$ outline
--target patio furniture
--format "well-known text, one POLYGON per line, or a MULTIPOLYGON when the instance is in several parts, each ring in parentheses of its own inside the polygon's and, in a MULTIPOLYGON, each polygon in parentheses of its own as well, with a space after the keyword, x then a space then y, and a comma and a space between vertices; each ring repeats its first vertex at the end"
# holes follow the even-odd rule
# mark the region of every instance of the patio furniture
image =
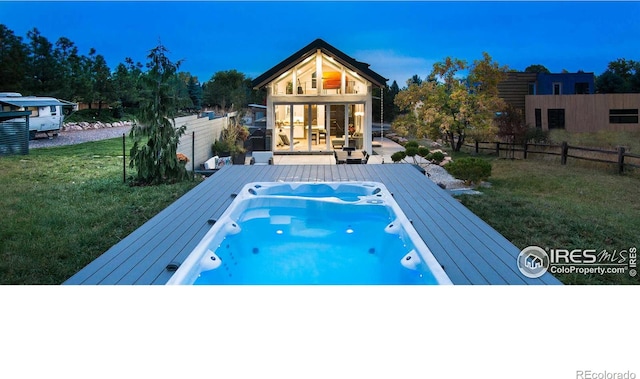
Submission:
POLYGON ((273 165, 273 152, 269 151, 256 151, 252 153, 252 156, 250 162, 251 165, 273 165))
POLYGON ((364 156, 366 152, 356 150, 353 148, 345 148, 342 150, 334 150, 334 156, 336 159, 336 164, 360 164, 365 163, 365 159, 368 159, 364 156))
POLYGON ((327 133, 326 129, 323 128, 318 130, 318 138, 324 140, 325 144, 326 143, 327 133))
POLYGON ((214 156, 206 161, 200 165, 200 169, 197 169, 193 171, 197 174, 199 174, 208 177, 210 176, 219 170, 218 163, 219 158, 218 156, 214 156))
MULTIPOLYGON (((282 144, 286 146, 291 146, 291 143, 288 136, 285 134, 280 133, 279 136, 282 144)), ((294 145, 299 143, 299 141, 294 141, 294 145)))

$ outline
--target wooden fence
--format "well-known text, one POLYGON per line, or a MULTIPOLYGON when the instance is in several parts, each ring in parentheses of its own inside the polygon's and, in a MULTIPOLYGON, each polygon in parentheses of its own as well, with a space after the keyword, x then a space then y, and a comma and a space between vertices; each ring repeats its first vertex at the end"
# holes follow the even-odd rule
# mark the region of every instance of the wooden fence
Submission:
POLYGON ((640 155, 627 152, 624 147, 620 147, 616 150, 608 150, 575 146, 570 146, 566 141, 559 145, 527 143, 525 144, 519 144, 503 142, 483 142, 475 141, 474 145, 468 144, 464 144, 465 147, 474 149, 474 151, 477 155, 481 151, 489 151, 499 156, 502 152, 506 152, 506 155, 511 155, 510 158, 515 158, 517 154, 525 160, 532 154, 559 156, 562 165, 566 165, 568 157, 569 158, 616 165, 618 173, 623 173, 626 166, 631 167, 640 168, 640 155))

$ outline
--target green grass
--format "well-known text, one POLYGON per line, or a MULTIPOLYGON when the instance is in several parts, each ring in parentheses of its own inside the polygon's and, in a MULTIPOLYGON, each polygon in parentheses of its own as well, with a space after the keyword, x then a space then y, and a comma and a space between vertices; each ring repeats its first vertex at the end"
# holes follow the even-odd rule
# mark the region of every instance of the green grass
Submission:
MULTIPOLYGON (((516 160, 492 159, 491 188, 482 189, 483 196, 460 196, 462 203, 520 248, 532 245, 548 248, 579 249, 595 249, 599 252, 605 249, 609 251, 640 247, 640 177, 634 174, 621 176, 605 170, 569 164, 565 166, 536 160, 516 160)), ((590 275, 556 275, 564 284, 640 284, 640 279, 620 274, 600 276, 590 275)))
POLYGON ((618 146, 624 146, 629 151, 640 153, 640 130, 631 132, 607 131, 575 133, 571 133, 563 130, 551 130, 550 135, 550 139, 552 143, 560 144, 564 141, 573 146, 600 148, 610 150, 616 150, 618 146))
POLYGON ((0 222, 0 284, 60 284, 196 185, 198 181, 189 181, 172 185, 133 187, 122 182, 122 140, 118 138, 110 140, 63 147, 30 150, 29 156, 0 157, 0 184, 3 194, 0 200, 2 215, 0 222))
MULTIPOLYGON (((122 182, 121 138, 55 148, 31 150, 28 156, 0 157, 0 184, 4 192, 0 199, 0 284, 60 284, 196 185, 197 181, 162 186, 132 187, 122 182)), ((585 167, 578 162, 563 166, 558 163, 539 160, 510 160, 490 158, 492 164, 491 188, 484 188, 482 196, 462 196, 460 201, 520 248, 532 245, 551 248, 613 250, 640 246, 640 173, 622 175, 597 167, 585 167)), ((623 275, 595 276, 573 275, 557 275, 565 284, 640 284, 640 279, 623 275)), ((470 154, 456 153, 453 158, 470 154)))

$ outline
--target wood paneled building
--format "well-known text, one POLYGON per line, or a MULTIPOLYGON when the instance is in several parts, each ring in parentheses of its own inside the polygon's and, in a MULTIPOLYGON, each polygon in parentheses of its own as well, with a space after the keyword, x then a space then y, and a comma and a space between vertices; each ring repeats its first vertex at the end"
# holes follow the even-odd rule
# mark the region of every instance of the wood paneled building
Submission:
POLYGON ((526 123, 544 130, 555 129, 562 129, 572 132, 595 132, 600 130, 623 131, 631 131, 640 130, 639 116, 640 102, 640 94, 602 94, 580 95, 527 95, 525 100, 526 114, 526 123))

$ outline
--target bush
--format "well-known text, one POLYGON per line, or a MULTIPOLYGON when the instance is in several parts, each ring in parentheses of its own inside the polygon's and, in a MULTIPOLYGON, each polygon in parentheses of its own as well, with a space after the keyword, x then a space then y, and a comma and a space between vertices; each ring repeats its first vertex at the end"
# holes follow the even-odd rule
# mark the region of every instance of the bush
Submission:
POLYGON ((111 123, 123 120, 131 120, 136 117, 131 113, 131 109, 126 109, 118 107, 113 109, 103 108, 99 111, 96 109, 86 109, 73 112, 72 114, 64 118, 64 122, 89 122, 91 123, 96 122, 111 123))
POLYGON ((418 147, 410 146, 408 148, 407 146, 405 152, 406 156, 412 157, 414 158, 418 153, 418 147))
POLYGON ((419 144, 418 142, 414 140, 409 140, 411 141, 405 142, 407 143, 403 146, 407 149, 412 148, 416 148, 416 150, 419 146, 419 144))
POLYGON ((525 139, 527 142, 540 143, 548 143, 549 141, 549 131, 543 131, 542 129, 538 128, 528 128, 525 134, 525 139))
POLYGON ((418 155, 425 158, 429 155, 430 151, 427 147, 421 146, 418 149, 418 155))
POLYGON ((405 158, 406 157, 406 153, 403 151, 400 151, 393 153, 391 156, 392 161, 395 163, 399 162, 405 158))
POLYGON ((473 183, 477 184, 491 176, 491 164, 487 161, 479 158, 471 157, 467 157, 465 158, 460 158, 445 165, 445 169, 456 178, 463 180, 468 183, 473 183))
POLYGON ((439 164, 444 160, 445 156, 442 152, 438 151, 428 155, 426 158, 438 164, 439 164))

